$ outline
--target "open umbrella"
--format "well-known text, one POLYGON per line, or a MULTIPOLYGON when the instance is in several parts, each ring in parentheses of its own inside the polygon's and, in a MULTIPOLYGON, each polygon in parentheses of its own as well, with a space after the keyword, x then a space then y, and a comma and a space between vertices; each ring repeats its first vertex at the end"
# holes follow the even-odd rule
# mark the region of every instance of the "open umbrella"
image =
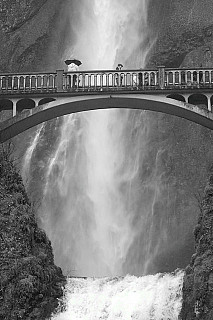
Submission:
POLYGON ((65 60, 65 64, 68 65, 70 65, 72 63, 78 66, 79 66, 83 63, 79 60, 75 59, 67 59, 69 60, 65 60))
POLYGON ((122 68, 123 66, 120 62, 118 65, 119 68, 122 68))

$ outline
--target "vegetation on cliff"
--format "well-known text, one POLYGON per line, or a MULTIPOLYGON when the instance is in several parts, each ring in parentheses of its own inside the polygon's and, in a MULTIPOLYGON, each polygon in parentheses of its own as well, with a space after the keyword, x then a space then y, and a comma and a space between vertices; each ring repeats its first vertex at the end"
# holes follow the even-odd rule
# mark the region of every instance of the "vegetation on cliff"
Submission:
POLYGON ((208 184, 205 189, 203 200, 201 204, 201 210, 197 226, 194 231, 196 246, 196 252, 192 257, 190 265, 186 268, 185 272, 183 290, 183 304, 181 314, 181 320, 192 320, 196 319, 209 320, 213 320, 213 167, 208 184))
POLYGON ((10 156, 11 152, 11 148, 9 147, 0 149, 0 319, 4 320, 31 319, 47 319, 58 305, 58 299, 62 294, 62 288, 65 283, 65 279, 60 268, 54 265, 53 255, 51 245, 43 230, 38 227, 36 222, 33 208, 30 203, 20 176, 17 172, 14 163, 10 156))

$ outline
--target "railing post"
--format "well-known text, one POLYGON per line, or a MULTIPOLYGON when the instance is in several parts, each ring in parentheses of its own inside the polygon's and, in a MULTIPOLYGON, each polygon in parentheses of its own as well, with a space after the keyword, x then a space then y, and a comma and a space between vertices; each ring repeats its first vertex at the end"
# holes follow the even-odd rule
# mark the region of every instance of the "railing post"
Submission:
POLYGON ((160 88, 163 89, 165 88, 165 66, 159 66, 158 69, 158 83, 160 88))
POLYGON ((56 70, 57 75, 56 76, 56 86, 57 92, 63 92, 63 76, 64 70, 56 70))

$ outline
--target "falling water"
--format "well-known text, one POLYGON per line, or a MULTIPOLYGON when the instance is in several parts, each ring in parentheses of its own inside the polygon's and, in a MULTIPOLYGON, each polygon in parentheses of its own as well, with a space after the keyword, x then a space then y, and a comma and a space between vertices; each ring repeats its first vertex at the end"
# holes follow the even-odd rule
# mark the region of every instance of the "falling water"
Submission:
MULTIPOLYGON (((41 222, 52 243, 56 264, 62 267, 64 274, 75 276, 100 277, 124 276, 128 273, 145 274, 150 272, 153 259, 167 239, 167 233, 163 225, 163 196, 164 192, 163 175, 161 168, 161 158, 165 150, 162 146, 157 148, 157 152, 152 151, 150 118, 146 112, 130 110, 97 110, 62 117, 60 129, 57 128, 57 138, 48 150, 48 161, 43 161, 44 181, 42 185, 43 197, 40 213, 41 222)), ((145 66, 149 51, 154 39, 150 40, 147 18, 149 0, 80 0, 73 0, 72 5, 68 2, 64 14, 70 22, 69 29, 66 29, 65 36, 67 47, 61 61, 70 57, 76 57, 83 61, 83 69, 111 69, 121 62, 127 68, 137 68, 145 66)), ((174 274, 148 276, 139 278, 131 276, 85 280, 69 279, 65 291, 66 312, 57 314, 54 318, 58 320, 75 319, 139 319, 143 320, 178 319, 181 303, 182 271, 174 274)), ((38 129, 32 144, 26 152, 24 175, 28 176, 33 154, 38 147, 40 132, 38 129)))
MULTIPOLYGON (((60 121, 61 125, 59 131, 57 126, 57 139, 44 144, 46 155, 42 162, 42 175, 44 179, 40 184, 43 191, 43 199, 40 214, 42 224, 52 242, 56 263, 61 266, 65 274, 80 276, 104 276, 125 275, 126 273, 143 274, 150 272, 153 259, 168 238, 161 217, 166 215, 162 210, 164 186, 162 182, 161 156, 164 152, 162 146, 153 153, 150 141, 150 117, 144 112, 129 110, 100 110, 66 116, 60 121)), ((147 16, 149 1, 136 0, 131 4, 126 0, 106 0, 76 1, 68 2, 64 15, 70 22, 70 26, 66 30, 64 35, 67 47, 61 60, 73 56, 83 60, 83 69, 114 68, 121 61, 125 67, 144 67, 150 47, 154 40, 150 40, 147 16)), ((38 131, 32 145, 28 148, 25 159, 24 175, 29 176, 28 168, 32 166, 32 154, 43 154, 38 131)), ((48 142, 54 134, 45 129, 41 136, 48 136, 48 142)))
MULTIPOLYGON (((41 211, 43 226, 47 232, 52 242, 56 261, 63 269, 65 273, 94 276, 119 275, 124 273, 122 266, 127 258, 128 251, 138 231, 133 226, 133 221, 138 211, 138 205, 137 201, 139 184, 138 178, 140 165, 146 151, 147 139, 149 131, 149 122, 143 113, 136 113, 125 110, 100 110, 81 114, 77 114, 64 117, 58 141, 48 161, 45 174, 44 193, 41 211)), ((135 1, 130 6, 129 1, 95 0, 89 1, 74 1, 75 11, 68 6, 65 14, 70 15, 71 26, 67 36, 71 40, 62 59, 72 56, 79 57, 83 62, 83 69, 114 68, 118 62, 122 62, 127 67, 144 66, 149 48, 147 18, 147 9, 148 1, 135 1)), ((38 131, 31 146, 26 153, 25 166, 25 172, 30 165, 31 156, 39 137, 40 131, 38 131)), ((147 212, 151 210, 152 205, 150 201, 150 207, 147 212)), ((23 173, 28 176, 28 171, 23 173)), ((154 187, 153 196, 156 192, 154 187)))
POLYGON ((40 136, 41 133, 44 126, 44 123, 37 127, 35 135, 32 140, 31 140, 28 148, 23 160, 22 175, 23 180, 26 186, 27 186, 29 178, 30 172, 30 168, 32 156, 35 150, 39 140, 40 136))

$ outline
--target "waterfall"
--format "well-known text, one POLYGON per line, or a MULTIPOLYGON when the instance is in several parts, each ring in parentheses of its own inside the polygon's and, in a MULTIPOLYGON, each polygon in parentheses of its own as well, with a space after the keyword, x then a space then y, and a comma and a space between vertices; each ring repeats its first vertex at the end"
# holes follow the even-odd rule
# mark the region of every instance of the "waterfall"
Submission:
MULTIPOLYGON (((47 136, 47 142, 38 143, 41 133, 38 129, 26 153, 23 172, 25 177, 29 176, 33 161, 33 155, 37 152, 43 160, 40 172, 43 178, 42 182, 38 182, 38 174, 33 176, 42 191, 42 202, 38 213, 41 223, 52 243, 56 264, 62 267, 64 273, 71 276, 96 277, 87 279, 69 278, 64 292, 65 312, 60 311, 52 318, 57 320, 76 319, 130 319, 153 320, 168 319, 177 320, 181 305, 181 292, 183 280, 183 271, 177 271, 172 274, 159 274, 140 277, 125 274, 144 275, 154 272, 154 259, 168 244, 168 230, 165 226, 169 209, 170 195, 161 165, 166 146, 162 144, 157 144, 152 135, 153 120, 150 113, 133 110, 111 109, 92 111, 64 116, 53 129, 54 123, 42 133, 42 139, 47 136)), ((149 0, 137 0, 74 0, 67 3, 63 13, 66 27, 63 34, 66 50, 61 58, 61 62, 68 58, 75 57, 83 62, 82 69, 114 69, 119 62, 126 68, 144 68, 149 52, 154 40, 150 35, 147 16, 149 0)))
MULTIPOLYGON (((89 276, 109 276, 124 274, 123 266, 127 259, 128 252, 139 231, 133 224, 141 209, 141 225, 143 220, 144 233, 147 226, 146 221, 156 195, 156 191, 159 187, 157 182, 153 180, 156 187, 149 181, 152 185, 148 207, 139 209, 139 171, 145 157, 149 133, 149 121, 143 112, 123 110, 100 110, 65 116, 59 131, 57 140, 49 153, 48 160, 45 164, 43 190, 43 198, 40 213, 42 224, 52 242, 56 263, 62 267, 65 273, 89 276)), ((147 13, 148 1, 135 1, 130 5, 129 1, 111 0, 92 0, 89 5, 87 0, 73 1, 72 7, 69 2, 63 15, 68 15, 70 27, 66 32, 66 40, 67 46, 62 60, 73 56, 82 60, 84 69, 114 68, 120 61, 126 67, 144 67, 150 45, 149 32, 147 22, 147 13)), ((42 125, 37 131, 25 155, 23 171, 23 176, 28 177, 33 154, 36 150, 42 128, 42 125)))
MULTIPOLYGON (((85 276, 109 276, 131 274, 146 274, 157 270, 153 266, 155 257, 168 243, 165 221, 168 213, 165 184, 163 182, 164 173, 161 167, 161 158, 165 151, 164 145, 153 148, 152 133, 152 116, 147 112, 124 110, 98 110, 65 116, 51 125, 46 124, 42 132, 42 141, 38 130, 26 153, 23 171, 25 177, 33 176, 30 187, 34 190, 33 184, 40 185, 37 188, 42 201, 38 214, 40 220, 52 243, 56 264, 62 267, 64 273, 68 275, 85 276), (32 174, 34 162, 39 169, 32 174)), ((147 15, 149 0, 136 0, 132 3, 126 0, 103 0, 79 1, 66 2, 66 7, 61 15, 67 23, 63 35, 66 49, 60 61, 73 56, 83 62, 82 69, 114 68, 118 63, 122 63, 125 68, 144 67, 151 47, 154 41, 150 34, 147 15)))

